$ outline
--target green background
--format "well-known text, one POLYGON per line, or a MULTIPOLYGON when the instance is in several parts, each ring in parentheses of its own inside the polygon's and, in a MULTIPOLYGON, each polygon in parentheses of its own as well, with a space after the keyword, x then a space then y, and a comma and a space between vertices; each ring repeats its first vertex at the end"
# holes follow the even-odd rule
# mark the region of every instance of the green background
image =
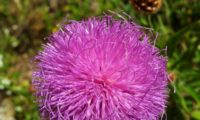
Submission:
POLYGON ((200 0, 164 0, 161 9, 155 14, 149 14, 134 10, 130 0, 0 0, 0 120, 2 120, 1 115, 1 111, 9 110, 5 115, 12 116, 17 120, 39 120, 38 110, 33 97, 34 90, 31 84, 31 71, 33 66, 31 62, 33 58, 41 48, 41 44, 47 42, 44 38, 57 30, 62 22, 66 20, 78 20, 85 19, 91 16, 97 16, 102 15, 110 10, 114 11, 120 14, 124 11, 132 17, 134 21, 146 27, 151 27, 155 31, 159 33, 157 45, 160 48, 168 47, 167 56, 168 54, 168 70, 170 78, 169 93, 170 95, 166 114, 168 120, 200 120, 200 0))

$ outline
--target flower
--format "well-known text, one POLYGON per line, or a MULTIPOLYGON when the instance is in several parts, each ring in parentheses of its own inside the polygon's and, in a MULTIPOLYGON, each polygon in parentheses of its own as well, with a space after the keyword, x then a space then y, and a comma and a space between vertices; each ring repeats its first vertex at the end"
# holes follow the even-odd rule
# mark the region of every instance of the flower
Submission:
POLYGON ((112 16, 107 15, 103 17, 95 17, 80 21, 72 21, 57 32, 52 34, 48 39, 49 41, 44 46, 44 50, 36 56, 37 68, 34 72, 33 77, 33 84, 36 90, 36 95, 42 118, 46 118, 52 120, 135 120, 142 120, 159 119, 159 116, 166 111, 165 110, 167 100, 167 86, 168 82, 166 68, 166 58, 160 54, 160 50, 158 48, 151 44, 151 38, 144 28, 131 21, 116 19, 112 16))

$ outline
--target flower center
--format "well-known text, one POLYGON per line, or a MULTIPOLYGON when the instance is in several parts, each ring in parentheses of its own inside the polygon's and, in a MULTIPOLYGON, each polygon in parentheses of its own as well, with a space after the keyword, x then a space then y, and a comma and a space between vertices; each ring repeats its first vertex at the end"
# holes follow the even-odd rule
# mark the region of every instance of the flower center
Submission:
POLYGON ((106 77, 107 76, 103 76, 98 79, 96 79, 95 78, 94 83, 99 84, 105 87, 106 86, 111 86, 116 82, 113 80, 111 80, 106 77))

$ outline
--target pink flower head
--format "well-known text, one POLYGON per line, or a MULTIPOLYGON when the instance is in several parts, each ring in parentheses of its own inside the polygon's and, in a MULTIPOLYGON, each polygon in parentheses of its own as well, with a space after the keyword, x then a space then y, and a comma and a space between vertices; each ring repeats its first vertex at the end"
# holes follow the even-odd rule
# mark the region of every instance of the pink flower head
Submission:
POLYGON ((105 16, 98 18, 91 18, 87 20, 75 21, 63 26, 63 28, 57 32, 52 34, 48 39, 48 43, 44 46, 44 50, 36 57, 37 63, 37 68, 33 75, 33 83, 36 90, 36 95, 42 118, 53 120, 151 120, 158 119, 161 114, 165 112, 167 93, 167 85, 166 58, 160 55, 160 50, 150 43, 151 39, 144 29, 144 28, 130 21, 115 19, 111 16, 105 16))

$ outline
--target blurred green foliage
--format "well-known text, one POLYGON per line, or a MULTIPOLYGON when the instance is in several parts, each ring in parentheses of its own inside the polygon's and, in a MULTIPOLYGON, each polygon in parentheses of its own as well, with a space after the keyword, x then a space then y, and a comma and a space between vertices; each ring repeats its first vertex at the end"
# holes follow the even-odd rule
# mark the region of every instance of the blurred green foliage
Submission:
POLYGON ((67 19, 79 20, 87 18, 91 16, 96 16, 101 15, 108 10, 111 10, 120 13, 124 11, 132 17, 134 21, 144 26, 153 28, 159 35, 157 43, 157 46, 161 48, 168 47, 168 68, 170 80, 169 92, 170 96, 167 111, 167 119, 172 120, 200 120, 200 2, 197 0, 163 0, 163 5, 159 12, 155 14, 146 14, 136 11, 132 6, 130 0, 50 0, 0 0, 0 99, 7 97, 11 98, 14 105, 15 117, 18 120, 39 120, 38 109, 34 101, 33 92, 34 91, 31 85, 31 65, 30 61, 37 52, 41 48, 41 44, 45 42, 44 38, 58 29, 60 23, 67 19))

